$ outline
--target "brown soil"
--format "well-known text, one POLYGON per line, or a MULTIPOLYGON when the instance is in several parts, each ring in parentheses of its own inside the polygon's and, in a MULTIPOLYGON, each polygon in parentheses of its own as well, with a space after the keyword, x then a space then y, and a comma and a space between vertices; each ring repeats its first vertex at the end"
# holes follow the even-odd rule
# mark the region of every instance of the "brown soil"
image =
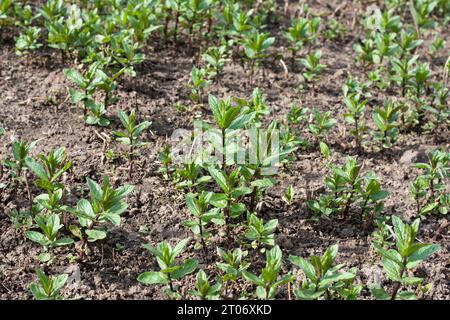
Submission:
MULTIPOLYGON (((159 286, 144 286, 136 281, 138 274, 156 267, 156 261, 141 244, 155 245, 164 239, 174 243, 193 234, 181 224, 188 215, 183 194, 159 174, 158 152, 168 136, 177 128, 191 128, 195 112, 182 113, 175 109, 175 103, 190 104, 186 87, 194 58, 185 54, 181 43, 177 53, 157 43, 146 52, 147 60, 138 67, 137 77, 121 79, 117 95, 121 100, 108 111, 112 124, 106 129, 84 125, 80 108, 71 104, 67 98, 67 88, 72 86, 65 78, 59 55, 50 49, 42 49, 25 60, 15 56, 13 40, 4 39, 0 51, 0 127, 4 127, 6 136, 0 145, 0 158, 10 157, 11 140, 39 140, 34 153, 46 152, 63 145, 75 163, 72 174, 65 180, 70 196, 68 200, 73 206, 79 198, 87 177, 98 179, 106 173, 115 185, 130 183, 135 185, 135 191, 128 198, 129 210, 123 217, 121 226, 112 228, 106 240, 92 245, 87 260, 79 263, 70 263, 65 255, 75 251, 73 247, 58 249, 57 259, 49 266, 41 265, 36 257, 40 249, 38 245, 25 239, 11 224, 9 216, 13 208, 27 208, 27 197, 24 188, 10 185, 0 191, 0 299, 31 299, 28 285, 35 280, 34 269, 38 265, 51 274, 70 273, 69 287, 63 292, 66 297, 80 296, 89 299, 165 299, 159 286), (100 140, 99 135, 119 129, 120 123, 114 111, 119 108, 126 110, 137 107, 139 119, 152 121, 151 130, 144 135, 149 144, 143 151, 131 182, 127 180, 125 160, 102 160, 105 150, 112 149, 119 153, 118 143, 100 140), (47 101, 50 96, 57 100, 57 108, 47 101), (118 251, 115 244, 123 245, 123 249, 118 251), (148 232, 140 232, 144 226, 148 232)), ((328 220, 315 223, 308 220, 305 203, 307 191, 321 187, 327 170, 318 150, 314 149, 298 152, 296 161, 280 175, 278 185, 269 191, 264 200, 261 217, 279 219, 277 241, 286 256, 293 254, 308 257, 314 253, 322 253, 330 244, 339 243, 339 262, 358 269, 358 282, 368 284, 376 277, 384 277, 379 261, 370 246, 370 231, 364 231, 359 223, 328 220), (289 184, 293 185, 297 193, 294 205, 288 207, 279 199, 289 184)), ((364 79, 364 70, 355 64, 353 45, 362 32, 355 26, 343 42, 319 41, 326 68, 316 89, 300 93, 297 88, 302 82, 299 70, 294 70, 287 58, 288 76, 280 63, 265 64, 265 77, 259 72, 253 86, 249 85, 244 69, 238 64, 229 64, 220 85, 210 87, 209 92, 222 96, 249 97, 254 87, 258 86, 266 96, 273 118, 283 119, 294 101, 306 106, 332 111, 339 124, 328 138, 334 162, 342 163, 347 155, 356 155, 351 145, 352 138, 344 133, 342 87, 349 74, 364 79)), ((365 163, 364 171, 374 170, 390 194, 386 204, 386 214, 396 214, 410 221, 414 214, 414 206, 408 194, 408 184, 419 174, 411 167, 411 163, 422 159, 426 152, 439 146, 450 147, 449 128, 432 137, 415 132, 402 133, 394 149, 379 153, 368 150, 358 157, 365 163)), ((450 234, 447 228, 437 239, 443 248, 416 271, 435 286, 426 297, 432 299, 450 299, 450 234)), ((431 241, 443 218, 431 217, 422 223, 420 241, 431 241)), ((279 28, 288 24, 287 18, 271 29, 278 38, 274 49, 288 56, 279 28)), ((350 29, 354 11, 349 3, 336 14, 350 29)), ((368 120, 372 109, 394 93, 374 91, 374 97, 369 101, 368 120)), ((431 65, 436 78, 440 76, 445 57, 440 55, 431 65)), ((336 5, 323 6, 313 3, 312 10, 333 14, 336 5)), ((193 287, 194 275, 180 283, 184 289, 193 287)), ((256 270, 263 262, 263 255, 252 257, 256 270)), ((193 241, 190 252, 202 261, 201 251, 193 251, 193 241)), ((440 35, 445 39, 450 39, 448 28, 440 35)), ((0 183, 9 183, 6 173, 0 183)), ((38 190, 32 186, 33 193, 37 196, 38 190)), ((279 297, 287 297, 283 289, 279 297)), ((445 52, 450 51, 448 40, 445 52)), ((286 261, 285 271, 291 267, 286 261)), ((369 297, 366 289, 362 296, 369 297)), ((203 111, 209 118, 209 111, 203 111)))

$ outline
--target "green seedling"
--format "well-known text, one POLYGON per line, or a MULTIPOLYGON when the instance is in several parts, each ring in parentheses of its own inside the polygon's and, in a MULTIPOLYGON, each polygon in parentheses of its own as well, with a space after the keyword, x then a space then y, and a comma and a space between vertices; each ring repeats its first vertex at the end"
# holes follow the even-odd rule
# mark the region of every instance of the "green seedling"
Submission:
POLYGON ((368 100, 362 100, 361 102, 359 95, 355 95, 343 98, 349 112, 344 114, 344 117, 347 122, 353 126, 353 129, 349 131, 355 138, 356 145, 359 151, 362 147, 361 142, 364 138, 363 134, 367 129, 364 122, 364 116, 365 108, 368 100))
POLYGON ((164 174, 166 179, 169 179, 170 176, 172 171, 172 165, 173 161, 169 144, 165 143, 159 155, 159 160, 163 166, 158 170, 164 174))
POLYGON ((58 188, 53 190, 47 190, 47 193, 40 194, 33 199, 37 203, 32 211, 41 213, 44 210, 48 212, 55 213, 57 214, 69 211, 69 207, 63 204, 63 200, 64 193, 63 189, 58 188))
POLYGON ((33 226, 33 214, 27 211, 20 211, 16 209, 13 209, 9 215, 10 216, 10 220, 12 224, 18 232, 23 234, 33 226))
POLYGON ((244 46, 245 54, 246 59, 249 61, 250 77, 250 84, 254 83, 253 82, 253 78, 255 67, 259 67, 262 61, 269 56, 267 53, 268 48, 274 43, 275 39, 274 37, 270 37, 269 33, 262 33, 254 32, 245 37, 243 45, 244 46))
POLYGON ((377 130, 372 133, 374 138, 381 144, 383 148, 388 148, 392 147, 397 140, 399 131, 398 126, 399 126, 398 119, 400 115, 400 105, 392 100, 388 100, 384 105, 383 108, 376 107, 372 114, 372 118, 376 126, 377 130))
POLYGON ((301 18, 291 21, 291 25, 288 29, 283 35, 289 42, 289 46, 288 49, 291 53, 292 59, 294 61, 296 57, 298 52, 302 49, 304 45, 308 40, 309 24, 310 23, 308 19, 301 18))
POLYGON ((402 96, 405 96, 407 88, 411 80, 414 76, 413 69, 416 62, 419 57, 416 55, 410 58, 404 58, 401 60, 393 56, 391 60, 393 75, 389 78, 393 81, 400 87, 402 96))
POLYGON ((409 7, 410 11, 415 23, 417 36, 419 37, 422 29, 432 29, 435 25, 435 21, 431 17, 432 14, 437 4, 437 1, 419 0, 411 1, 409 7))
POLYGON ((31 52, 41 47, 42 44, 38 42, 41 34, 41 29, 37 27, 27 27, 16 39, 16 54, 19 56, 27 55, 31 52))
POLYGON ((373 174, 374 173, 370 173, 364 178, 364 182, 361 188, 360 193, 361 199, 359 205, 361 209, 360 215, 362 220, 369 224, 373 223, 377 217, 384 209, 384 204, 383 200, 389 196, 389 191, 383 190, 380 182, 378 177, 373 174))
POLYGON ((404 58, 411 54, 415 52, 418 47, 422 45, 423 41, 422 39, 419 39, 416 33, 409 30, 401 30, 397 43, 400 49, 400 58, 404 58))
POLYGON ((160 271, 148 271, 140 274, 137 279, 140 282, 147 285, 152 285, 157 284, 166 286, 165 292, 169 297, 178 298, 182 297, 176 289, 173 283, 174 280, 178 280, 192 273, 197 269, 198 261, 194 259, 188 259, 180 264, 177 264, 176 258, 183 252, 185 247, 189 241, 189 238, 181 240, 175 247, 173 247, 165 241, 159 244, 155 247, 151 247, 150 245, 145 245, 143 246, 155 256, 160 269, 160 271))
POLYGON ((399 50, 399 46, 395 41, 396 37, 396 33, 385 33, 383 34, 376 34, 374 40, 375 48, 372 56, 373 62, 377 65, 382 65, 385 58, 393 57, 399 50))
POLYGON ((197 189, 201 189, 203 185, 207 183, 211 180, 211 176, 207 175, 203 175, 203 168, 193 160, 183 163, 180 167, 176 168, 174 174, 173 174, 176 185, 179 188, 188 189, 191 193, 197 189))
POLYGON ((308 130, 315 136, 318 141, 325 141, 327 133, 332 129, 337 122, 337 120, 331 117, 331 111, 327 111, 322 113, 315 108, 314 107, 312 111, 313 117, 312 121, 308 126, 308 130))
MULTIPOLYGON (((429 155, 429 163, 415 163, 414 166, 419 169, 423 169, 423 173, 420 177, 416 182, 418 185, 417 189, 423 191, 425 183, 430 193, 430 202, 434 202, 437 197, 437 194, 441 193, 445 193, 447 189, 447 185, 446 180, 448 180, 450 176, 450 168, 449 164, 450 160, 450 153, 442 149, 437 149, 429 155)), ((421 195, 421 193, 417 193, 414 189, 414 194, 421 195)))
POLYGON ((308 119, 308 113, 309 109, 306 107, 300 107, 295 104, 292 104, 289 112, 287 118, 289 125, 293 125, 297 126, 301 124, 306 124, 306 123, 308 119))
MULTIPOLYGON (((255 214, 250 214, 248 218, 248 224, 247 229, 245 233, 245 238, 251 242, 251 247, 255 249, 260 248, 262 245, 273 246, 275 245, 275 237, 274 232, 278 225, 278 219, 273 219, 265 223, 263 219, 258 218, 255 214)), ((263 252, 266 250, 262 250, 263 252)))
POLYGON ((336 19, 332 19, 328 21, 327 26, 325 33, 326 38, 330 40, 337 40, 342 41, 346 38, 348 31, 346 27, 343 23, 336 19))
POLYGON ((416 207, 416 215, 422 217, 434 210, 437 204, 433 202, 431 203, 427 203, 427 197, 428 192, 429 182, 427 178, 422 176, 419 176, 410 184, 409 189, 410 194, 415 203, 416 207))
POLYGON ((63 174, 69 171, 73 164, 73 162, 68 160, 68 156, 64 147, 61 147, 48 153, 48 155, 40 154, 38 156, 38 161, 31 158, 26 160, 26 166, 39 178, 35 181, 35 185, 44 190, 53 192, 57 189, 64 189, 64 185, 59 182, 59 180, 63 174))
POLYGON ((391 231, 390 226, 387 225, 387 223, 390 219, 391 216, 378 216, 374 221, 376 228, 374 232, 372 234, 373 239, 372 242, 380 247, 381 247, 386 249, 394 244, 392 241, 393 237, 393 233, 391 231))
POLYGON ((110 124, 110 120, 105 117, 106 111, 106 109, 104 104, 100 102, 95 102, 95 101, 91 99, 87 99, 84 103, 86 109, 91 111, 91 115, 87 115, 85 118, 85 122, 90 125, 98 125, 102 127, 106 127, 110 124))
POLYGON ((428 48, 428 52, 431 58, 438 56, 436 55, 445 48, 446 41, 438 35, 436 35, 432 43, 429 44, 428 48))
POLYGON ((208 75, 207 70, 205 69, 199 69, 194 66, 192 69, 191 74, 191 78, 189 86, 191 90, 190 97, 190 99, 194 102, 198 103, 202 101, 203 97, 203 93, 206 87, 208 87, 211 83, 211 81, 207 79, 208 75))
POLYGON ((423 279, 410 274, 412 270, 429 257, 440 250, 440 246, 436 244, 430 244, 415 242, 419 229, 420 219, 415 220, 411 225, 405 224, 398 216, 392 216, 392 221, 396 242, 395 249, 386 249, 374 243, 371 244, 376 250, 380 254, 384 270, 389 280, 393 282, 393 287, 390 294, 383 288, 379 284, 375 284, 370 287, 372 294, 379 300, 413 300, 417 299, 416 290, 401 290, 407 287, 419 287, 424 293, 431 287, 428 285, 423 286, 423 279))
POLYGON ((27 171, 28 167, 27 163, 31 160, 29 153, 35 146, 38 141, 34 141, 28 144, 26 141, 14 141, 12 145, 13 160, 4 160, 5 167, 10 169, 10 175, 14 181, 24 182, 27 192, 29 204, 29 210, 31 214, 33 211, 33 199, 31 191, 29 185, 27 171))
POLYGON ((212 284, 209 282, 209 278, 203 270, 199 270, 196 277, 195 290, 190 290, 188 293, 203 300, 218 300, 221 292, 222 286, 220 283, 212 284))
POLYGON ((447 105, 447 102, 450 98, 450 89, 445 86, 441 81, 437 83, 433 84, 432 88, 431 99, 432 99, 430 104, 423 107, 423 111, 428 111, 430 116, 428 120, 422 127, 425 131, 430 132, 436 131, 440 126, 444 126, 450 124, 450 109, 447 105))
POLYGON ((240 186, 239 169, 233 170, 229 174, 216 168, 210 167, 209 170, 210 175, 221 189, 222 193, 215 194, 215 199, 212 204, 216 207, 221 209, 225 220, 226 232, 229 241, 231 238, 230 228, 233 220, 238 218, 241 214, 245 212, 246 208, 245 204, 238 201, 240 197, 250 194, 253 191, 249 188, 244 186, 240 186))
POLYGON ((279 246, 275 246, 270 250, 266 252, 266 265, 261 271, 260 275, 258 276, 248 271, 242 271, 243 276, 245 280, 252 283, 257 286, 256 293, 256 298, 266 300, 270 299, 274 299, 277 293, 277 288, 294 280, 294 276, 290 274, 290 273, 280 278, 279 277, 281 269, 282 263, 282 254, 281 250, 279 246))
POLYGON ((338 253, 338 245, 331 245, 324 253, 321 257, 315 255, 311 256, 310 261, 294 255, 289 256, 289 261, 302 270, 305 276, 300 286, 294 286, 293 292, 296 298, 303 300, 317 300, 323 298, 327 300, 334 299, 356 300, 364 286, 353 284, 356 274, 356 269, 353 268, 348 271, 342 271, 344 264, 339 264, 335 265, 335 261, 338 253))
POLYGON ((320 74, 326 66, 326 65, 320 63, 320 60, 322 56, 322 51, 320 50, 315 51, 315 52, 308 55, 304 58, 300 59, 300 63, 304 66, 306 70, 303 74, 306 80, 310 83, 312 83, 313 89, 316 82, 319 80, 320 74))
POLYGON ((68 276, 67 274, 63 274, 58 276, 48 276, 40 269, 36 267, 35 271, 38 278, 38 282, 32 283, 29 287, 33 295, 36 300, 61 300, 63 299, 60 293, 61 290, 67 282, 68 276))
POLYGON ((187 194, 185 198, 187 206, 190 212, 193 216, 195 220, 186 220, 183 224, 191 229, 193 233, 199 236, 201 244, 205 259, 207 259, 208 255, 206 243, 205 239, 209 238, 212 234, 206 230, 207 225, 213 220, 217 221, 221 221, 223 220, 218 209, 209 209, 209 204, 213 196, 213 192, 207 192, 203 191, 197 196, 192 193, 187 194))
POLYGON ((228 60, 227 53, 227 46, 223 45, 219 47, 212 47, 208 48, 204 54, 203 53, 202 58, 206 63, 207 72, 210 79, 220 79, 224 68, 229 59, 228 60))
POLYGON ((413 69, 413 77, 411 78, 410 85, 413 89, 416 97, 417 98, 419 99, 425 92, 425 88, 427 88, 427 85, 432 75, 431 76, 431 71, 428 63, 417 63, 415 69, 413 69))
POLYGON ((56 247, 68 245, 72 244, 74 240, 70 238, 58 238, 59 231, 63 226, 60 222, 59 215, 55 214, 47 214, 45 215, 36 215, 34 220, 42 232, 34 231, 27 231, 25 234, 27 238, 39 244, 43 247, 44 253, 40 255, 40 259, 49 261, 44 257, 49 257, 45 253, 50 249, 56 247))
POLYGON ((120 225, 121 220, 121 216, 127 209, 128 205, 124 200, 127 195, 133 191, 133 186, 127 185, 116 188, 112 187, 107 176, 104 176, 102 185, 87 177, 87 183, 90 194, 90 200, 83 199, 79 200, 76 207, 72 212, 78 219, 81 228, 76 225, 69 226, 69 230, 78 238, 82 241, 83 255, 86 251, 87 243, 105 239, 107 235, 106 229, 100 226, 108 222, 116 226, 120 225))
POLYGON ((217 252, 220 257, 224 262, 216 262, 217 267, 224 273, 222 278, 224 282, 229 282, 227 281, 235 282, 242 277, 242 272, 248 269, 250 265, 249 263, 245 261, 245 257, 248 255, 248 251, 243 251, 239 248, 231 250, 225 250, 221 248, 217 248, 217 252))
POLYGON ((289 206, 291 206, 293 204, 295 196, 295 190, 293 186, 291 185, 290 184, 286 192, 282 197, 282 200, 289 206))
POLYGON ((126 131, 120 132, 114 132, 116 139, 120 142, 124 144, 129 147, 128 154, 128 159, 129 163, 128 172, 128 177, 131 179, 133 171, 133 167, 134 155, 135 151, 147 144, 139 140, 142 132, 150 127, 151 122, 147 121, 142 122, 138 124, 136 122, 136 113, 134 109, 128 115, 122 110, 118 110, 119 117, 122 124, 126 131))

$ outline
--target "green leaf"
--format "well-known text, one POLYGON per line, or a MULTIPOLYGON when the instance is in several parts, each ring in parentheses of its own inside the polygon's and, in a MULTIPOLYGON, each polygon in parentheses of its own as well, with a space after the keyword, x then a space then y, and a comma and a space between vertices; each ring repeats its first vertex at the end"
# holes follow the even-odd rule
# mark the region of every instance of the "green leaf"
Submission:
POLYGON ((45 236, 41 233, 34 231, 27 231, 25 234, 27 238, 42 245, 44 244, 46 240, 45 236))
POLYGON ((74 240, 70 238, 62 238, 55 241, 53 245, 58 246, 62 246, 69 245, 75 242, 74 241, 74 240))
POLYGON ((90 242, 94 242, 100 240, 105 239, 107 234, 105 231, 101 230, 92 229, 90 230, 86 230, 85 232, 88 236, 88 241, 90 242))
POLYGON ((37 162, 34 160, 30 158, 27 158, 25 161, 27 167, 41 179, 45 181, 48 181, 48 177, 46 172, 44 168, 37 162))
POLYGON ((318 279, 316 273, 314 266, 311 263, 304 259, 300 257, 292 255, 289 255, 289 260, 295 265, 302 269, 302 270, 309 279, 314 283, 316 283, 318 279))
POLYGON ((265 284, 263 280, 262 280, 254 274, 250 272, 246 271, 242 271, 242 274, 245 279, 250 282, 256 285, 260 286, 264 286, 265 284))
POLYGON ((77 71, 73 69, 64 69, 64 73, 68 79, 76 84, 81 87, 85 86, 84 85, 84 77, 77 71))
POLYGON ((401 280, 400 271, 401 273, 401 268, 399 264, 383 256, 382 261, 383 267, 385 271, 389 278, 393 281, 399 281, 401 280))
POLYGON ((417 265, 422 261, 426 259, 435 253, 440 250, 440 245, 436 244, 428 244, 426 245, 421 247, 416 251, 411 254, 408 258, 407 268, 409 269, 417 265))
POLYGON ((233 130, 240 129, 244 127, 248 124, 254 119, 255 115, 255 113, 253 112, 251 113, 246 113, 239 116, 235 119, 232 122, 228 128, 233 130))
POLYGON ((370 290, 371 292, 377 300, 390 300, 391 298, 391 296, 382 288, 378 285, 375 285, 370 288, 370 290))
POLYGON ((87 182, 90 192, 94 199, 95 199, 101 202, 103 193, 101 188, 98 183, 89 178, 87 178, 87 182))
POLYGON ((194 259, 188 259, 181 268, 170 274, 173 279, 178 279, 182 278, 187 275, 195 271, 198 265, 198 261, 194 259))
POLYGON ((168 279, 167 275, 162 272, 159 272, 149 271, 140 274, 137 279, 141 283, 149 285, 154 284, 168 284, 168 279))
POLYGON ((209 167, 209 169, 208 169, 210 174, 221 188, 225 193, 229 193, 230 190, 227 183, 227 180, 224 174, 219 170, 213 167, 209 167))

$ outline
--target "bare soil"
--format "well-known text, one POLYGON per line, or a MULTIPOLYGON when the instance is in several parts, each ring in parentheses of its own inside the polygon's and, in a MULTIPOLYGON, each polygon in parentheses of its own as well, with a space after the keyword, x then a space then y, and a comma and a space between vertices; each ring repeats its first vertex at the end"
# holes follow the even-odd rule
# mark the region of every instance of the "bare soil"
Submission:
MULTIPOLYGON (((144 286, 136 281, 138 274, 156 267, 156 261, 141 244, 155 245, 164 239, 174 243, 193 234, 181 224, 189 214, 184 204, 184 195, 158 173, 158 154, 167 137, 177 128, 191 128, 194 117, 200 112, 210 118, 210 111, 199 109, 189 112, 179 112, 174 106, 178 102, 191 106, 186 86, 195 57, 186 54, 182 42, 176 52, 156 41, 146 50, 147 60, 137 69, 137 77, 122 79, 116 94, 120 99, 109 111, 108 116, 112 121, 108 129, 84 125, 81 108, 70 104, 66 91, 71 85, 64 76, 63 69, 70 66, 61 62, 58 53, 44 48, 26 58, 19 58, 14 54, 14 41, 4 33, 0 50, 0 126, 6 130, 6 137, 0 144, 0 158, 9 158, 12 139, 39 140, 34 154, 64 146, 74 163, 73 174, 67 176, 65 183, 70 194, 68 201, 73 205, 86 193, 86 177, 99 179, 106 173, 115 185, 130 183, 135 184, 135 191, 128 198, 129 210, 123 217, 120 227, 112 227, 106 240, 92 245, 86 261, 70 263, 66 254, 75 251, 73 247, 58 249, 57 259, 49 266, 41 265, 36 257, 40 249, 38 245, 26 239, 11 224, 9 216, 13 208, 27 208, 27 196, 23 187, 10 184, 5 173, 0 181, 9 185, 0 191, 0 299, 28 299, 32 297, 27 285, 35 281, 34 268, 39 265, 51 274, 70 273, 69 285, 63 294, 68 297, 80 296, 87 299, 165 299, 159 286, 144 286), (144 134, 149 145, 142 151, 132 182, 127 180, 125 161, 119 157, 113 160, 104 158, 105 151, 112 148, 117 155, 121 149, 117 143, 106 139, 103 134, 121 128, 115 109, 128 110, 137 107, 139 119, 152 121, 151 130, 144 134), (56 106, 49 102, 50 98, 56 101, 56 106), (118 251, 117 243, 124 247, 118 251)), ((260 87, 271 109, 270 119, 283 119, 294 102, 324 111, 331 110, 340 123, 329 136, 328 143, 332 149, 334 162, 343 163, 347 155, 356 155, 351 137, 344 132, 342 86, 349 75, 364 79, 364 70, 355 63, 353 45, 363 35, 358 26, 352 27, 354 6, 349 1, 336 12, 337 2, 326 5, 312 1, 311 10, 337 16, 350 30, 344 41, 334 42, 321 39, 317 47, 323 51, 323 61, 327 66, 316 89, 299 92, 298 86, 303 83, 300 70, 285 59, 288 75, 280 63, 268 61, 257 75, 251 87, 248 82, 247 71, 238 63, 228 64, 220 84, 211 86, 207 91, 222 96, 249 97, 254 87, 260 87)), ((306 191, 320 188, 327 173, 326 164, 317 148, 297 151, 297 160, 280 174, 278 185, 269 191, 264 200, 260 215, 265 219, 279 218, 277 241, 286 256, 293 254, 308 257, 315 253, 322 253, 330 244, 339 243, 339 262, 358 269, 358 282, 366 284, 384 276, 381 265, 370 245, 372 230, 364 230, 359 222, 332 220, 309 221, 306 207, 306 191), (291 183, 297 192, 294 205, 288 207, 280 198, 291 183)), ((426 159, 426 152, 441 146, 450 148, 449 128, 445 128, 432 137, 418 132, 403 132, 396 146, 384 152, 377 152, 367 149, 358 157, 364 164, 364 172, 371 170, 381 178, 382 184, 390 193, 384 213, 398 215, 409 221, 414 216, 414 205, 408 193, 408 185, 419 173, 410 166, 413 162, 426 159)), ((416 273, 435 285, 426 299, 450 299, 450 233, 448 229, 436 238, 443 248, 422 265, 416 273)), ((431 241, 438 227, 446 218, 433 216, 423 222, 419 241, 431 241)), ((280 30, 288 25, 289 19, 283 18, 270 27, 277 40, 273 50, 289 56, 280 30)), ((397 93, 376 91, 369 102, 368 121, 372 109, 397 93)), ((447 48, 430 64, 435 76, 439 77, 449 49, 449 40, 447 48)), ((263 254, 251 256, 256 270, 264 263, 263 254)), ((185 289, 193 287, 194 275, 179 283, 185 289)), ((201 252, 193 250, 193 241, 189 251, 203 263, 201 252)), ((212 243, 210 255, 214 261, 216 244, 212 243)), ((444 39, 450 39, 448 27, 441 35, 444 39)), ((280 297, 284 299, 287 295, 283 288, 280 297)), ((362 296, 369 297, 368 291, 364 290, 362 296)), ((32 187, 33 194, 38 194, 37 188, 32 187)), ((241 283, 243 291, 249 285, 241 283)), ((291 268, 287 261, 285 271, 291 268)), ((304 137, 312 139, 305 131, 304 137)))

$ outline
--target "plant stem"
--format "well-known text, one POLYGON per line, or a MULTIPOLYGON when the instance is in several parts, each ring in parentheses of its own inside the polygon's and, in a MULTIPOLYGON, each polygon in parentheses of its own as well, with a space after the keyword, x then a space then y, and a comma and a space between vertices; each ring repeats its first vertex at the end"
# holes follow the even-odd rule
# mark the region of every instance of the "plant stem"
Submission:
POLYGON ((133 166, 133 156, 134 148, 132 144, 130 146, 129 157, 129 161, 128 176, 130 180, 132 176, 133 166))
POLYGON ((343 217, 347 216, 348 213, 352 202, 352 198, 354 194, 355 190, 355 188, 352 184, 352 190, 346 203, 345 206, 343 213, 343 217))
POLYGON ((227 242, 227 246, 230 247, 231 243, 231 237, 230 226, 231 222, 230 209, 230 204, 231 202, 229 198, 228 197, 226 206, 224 209, 224 214, 225 218, 227 242))
POLYGON ((105 109, 107 108, 109 97, 109 92, 107 91, 105 91, 104 104, 105 109))
MULTIPOLYGON (((391 300, 395 300, 398 292, 401 286, 401 282, 396 282, 394 288, 391 298, 391 300)), ((407 257, 403 258, 402 266, 400 272, 400 279, 402 278, 404 273, 406 269, 407 257)))
POLYGON ((205 260, 206 261, 208 260, 206 244, 203 235, 203 229, 201 217, 199 217, 198 220, 199 227, 200 239, 203 250, 203 252, 205 260))
POLYGON ((33 201, 31 193, 29 186, 26 170, 25 172, 24 170, 23 174, 25 182, 27 193, 28 194, 29 206, 30 214, 32 214, 33 210, 33 201))
MULTIPOLYGON (((254 186, 251 195, 249 209, 250 212, 254 212, 256 206, 256 202, 257 192, 258 190, 256 186, 254 186)), ((256 168, 254 176, 253 181, 259 179, 260 172, 260 168, 256 168)))
POLYGON ((226 130, 224 127, 222 130, 222 170, 225 170, 226 166, 226 153, 225 149, 226 147, 226 130))

